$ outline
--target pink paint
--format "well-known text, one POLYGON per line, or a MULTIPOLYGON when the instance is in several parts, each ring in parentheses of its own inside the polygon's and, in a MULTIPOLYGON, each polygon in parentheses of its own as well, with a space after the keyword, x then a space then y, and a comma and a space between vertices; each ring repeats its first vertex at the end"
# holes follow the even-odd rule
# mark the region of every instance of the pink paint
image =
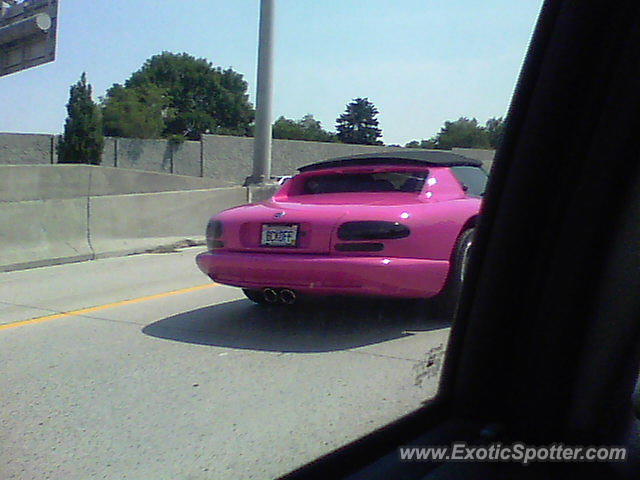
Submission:
POLYGON ((481 199, 467 195, 460 183, 448 167, 383 166, 345 167, 304 172, 288 181, 269 201, 233 208, 222 212, 212 219, 223 223, 223 233, 219 239, 225 246, 198 255, 197 262, 200 269, 216 282, 245 288, 260 289, 268 287, 291 288, 301 293, 321 295, 377 295, 393 297, 432 297, 442 290, 447 277, 454 246, 459 235, 479 212, 481 199), (428 171, 428 177, 421 191, 413 193, 399 192, 321 193, 305 194, 302 187, 310 177, 334 174, 428 171), (410 229, 410 235, 404 238, 358 241, 346 241, 338 238, 338 228, 344 223, 354 221, 379 221, 398 222, 410 229), (261 245, 262 224, 298 224, 298 241, 296 247, 266 247, 261 245), (339 251, 337 244, 375 243, 384 245, 381 251, 339 251))

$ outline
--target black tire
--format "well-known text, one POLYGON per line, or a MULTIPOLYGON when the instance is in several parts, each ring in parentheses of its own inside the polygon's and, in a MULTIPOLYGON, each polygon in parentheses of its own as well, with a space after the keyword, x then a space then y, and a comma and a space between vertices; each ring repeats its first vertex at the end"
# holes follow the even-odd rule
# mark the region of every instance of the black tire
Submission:
POLYGON ((257 304, 263 305, 267 305, 269 304, 264 298, 263 293, 259 290, 246 289, 242 289, 246 297, 257 304))
POLYGON ((459 237, 455 247, 455 251, 444 291, 436 298, 436 310, 438 315, 452 319, 455 314, 461 291, 462 286, 466 273, 475 235, 475 229, 471 228, 464 231, 459 237))

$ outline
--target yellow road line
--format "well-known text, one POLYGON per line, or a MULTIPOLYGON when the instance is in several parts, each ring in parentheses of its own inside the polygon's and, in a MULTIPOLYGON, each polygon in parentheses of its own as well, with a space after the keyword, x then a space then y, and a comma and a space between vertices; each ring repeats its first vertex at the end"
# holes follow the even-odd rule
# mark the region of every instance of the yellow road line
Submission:
POLYGON ((116 307, 124 306, 168 297, 197 291, 215 287, 220 285, 213 283, 210 283, 202 285, 158 294, 156 294, 112 303, 56 314, 35 318, 29 320, 0 325, 0 330, 4 330, 32 324, 36 324, 67 317, 83 315, 116 307))

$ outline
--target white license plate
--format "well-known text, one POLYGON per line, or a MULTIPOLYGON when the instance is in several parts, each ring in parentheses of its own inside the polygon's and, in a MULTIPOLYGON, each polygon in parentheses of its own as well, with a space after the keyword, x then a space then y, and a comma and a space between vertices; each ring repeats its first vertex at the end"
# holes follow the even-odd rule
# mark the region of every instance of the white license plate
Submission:
POLYGON ((298 230, 298 225, 282 225, 264 224, 262 227, 261 243, 263 246, 284 247, 292 247, 296 246, 298 230))

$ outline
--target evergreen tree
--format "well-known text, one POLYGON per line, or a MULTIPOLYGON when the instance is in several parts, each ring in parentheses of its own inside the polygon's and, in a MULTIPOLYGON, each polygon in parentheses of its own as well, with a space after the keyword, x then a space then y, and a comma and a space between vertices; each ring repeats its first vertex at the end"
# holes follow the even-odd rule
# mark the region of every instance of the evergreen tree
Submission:
POLYGON ((372 145, 383 145, 379 139, 382 135, 382 131, 378 127, 379 123, 376 117, 379 112, 375 106, 366 98, 357 98, 347 105, 346 110, 337 120, 336 129, 339 140, 344 143, 372 145))
POLYGON ((99 107, 91 99, 92 91, 91 85, 87 83, 86 74, 82 73, 80 81, 70 87, 70 97, 67 107, 68 115, 65 124, 64 133, 58 144, 58 163, 83 163, 96 165, 100 164, 104 141, 99 107))

